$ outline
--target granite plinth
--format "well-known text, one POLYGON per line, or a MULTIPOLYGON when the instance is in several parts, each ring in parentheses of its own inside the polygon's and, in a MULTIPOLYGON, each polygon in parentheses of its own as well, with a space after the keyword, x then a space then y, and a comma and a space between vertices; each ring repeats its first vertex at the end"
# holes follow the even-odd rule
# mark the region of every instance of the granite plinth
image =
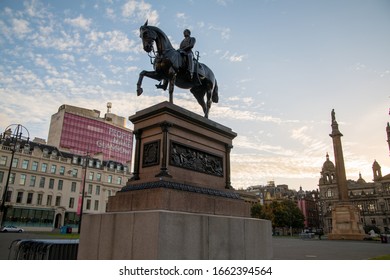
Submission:
POLYGON ((272 228, 271 221, 248 218, 185 213, 172 211, 138 211, 89 215, 84 216, 77 259, 84 260, 220 260, 224 259, 237 260, 271 259, 273 255, 272 244, 272 228))

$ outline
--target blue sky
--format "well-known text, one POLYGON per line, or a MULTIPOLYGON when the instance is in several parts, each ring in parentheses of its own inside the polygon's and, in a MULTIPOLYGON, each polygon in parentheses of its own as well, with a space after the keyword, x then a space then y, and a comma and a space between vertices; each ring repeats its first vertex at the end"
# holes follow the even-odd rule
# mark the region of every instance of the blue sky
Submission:
MULTIPOLYGON (((19 1, 1 0, 0 8, 0 131, 12 123, 20 123, 28 128, 32 137, 47 138, 50 118, 63 103, 99 110, 104 114, 107 102, 113 102, 112 112, 127 117, 146 107, 168 100, 167 93, 155 89, 155 81, 145 78, 143 84, 144 94, 138 98, 135 92, 139 71, 152 69, 148 56, 143 50, 138 30, 146 20, 164 30, 176 48, 181 43, 183 30, 188 27, 197 41, 195 49, 200 52, 200 60, 212 69, 218 79, 220 102, 213 105, 209 118, 231 128, 238 133, 232 152, 232 186, 239 189, 273 180, 278 184, 288 184, 290 188, 316 189, 327 151, 334 162, 329 114, 333 108, 343 136, 343 144, 347 178, 357 180, 360 172, 367 183, 372 180, 372 164, 376 159, 382 167, 382 174, 390 173, 389 153, 386 141, 385 127, 389 120, 390 74, 390 2, 385 0, 304 1, 239 0, 127 1, 19 1)), ((189 91, 175 88, 174 103, 202 115, 201 109, 189 91)))

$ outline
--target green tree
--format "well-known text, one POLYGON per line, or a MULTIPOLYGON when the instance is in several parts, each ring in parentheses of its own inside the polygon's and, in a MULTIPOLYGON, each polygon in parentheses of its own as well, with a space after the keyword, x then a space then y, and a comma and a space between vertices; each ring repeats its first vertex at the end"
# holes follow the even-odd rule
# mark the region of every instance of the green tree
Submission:
POLYGON ((259 202, 251 207, 251 217, 254 218, 263 219, 272 220, 272 212, 270 208, 266 205, 261 205, 259 202))
POLYGON ((276 201, 272 201, 270 204, 266 205, 255 204, 251 209, 251 216, 255 218, 266 219, 271 220, 273 228, 279 227, 304 228, 304 216, 294 201, 288 200, 284 200, 280 202, 276 201))

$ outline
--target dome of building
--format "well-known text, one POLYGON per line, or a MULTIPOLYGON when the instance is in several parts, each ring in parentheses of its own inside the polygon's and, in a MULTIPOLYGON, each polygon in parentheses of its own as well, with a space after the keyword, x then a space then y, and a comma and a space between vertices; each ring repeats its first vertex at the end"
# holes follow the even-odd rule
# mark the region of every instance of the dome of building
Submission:
POLYGON ((326 160, 323 165, 322 169, 323 173, 325 171, 334 171, 335 169, 335 165, 334 167, 333 161, 332 163, 329 159, 329 156, 327 152, 326 156, 326 160))
POLYGON ((359 179, 357 181, 358 184, 365 184, 366 182, 362 177, 360 172, 359 174, 359 179))

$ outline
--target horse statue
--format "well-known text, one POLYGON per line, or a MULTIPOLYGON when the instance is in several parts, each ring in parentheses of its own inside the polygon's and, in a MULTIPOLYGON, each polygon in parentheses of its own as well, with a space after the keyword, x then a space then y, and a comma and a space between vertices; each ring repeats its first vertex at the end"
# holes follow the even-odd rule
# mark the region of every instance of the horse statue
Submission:
MULTIPOLYGON (((217 103, 219 98, 218 95, 218 87, 217 82, 213 73, 206 65, 195 60, 195 72, 192 80, 188 77, 186 63, 185 59, 181 53, 173 47, 170 41, 164 32, 155 26, 148 26, 148 20, 144 25, 140 27, 140 37, 143 43, 143 49, 148 53, 154 53, 154 57, 153 65, 154 71, 140 71, 139 78, 137 84, 137 96, 143 94, 142 81, 145 76, 156 80, 160 81, 160 85, 156 85, 157 88, 161 88, 166 90, 169 85, 169 102, 173 103, 173 92, 175 86, 185 89, 189 89, 203 109, 205 118, 208 118, 209 113, 212 102, 217 103), (157 53, 154 52, 154 41, 157 47, 157 53), (205 103, 204 97, 207 93, 207 99, 205 103), (163 81, 162 86, 161 81, 163 81)), ((153 57, 149 54, 151 58, 153 57)))

